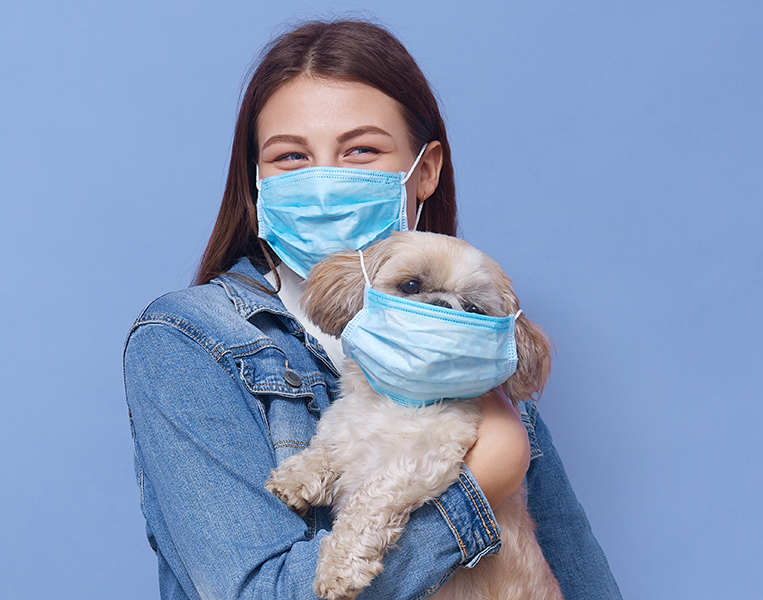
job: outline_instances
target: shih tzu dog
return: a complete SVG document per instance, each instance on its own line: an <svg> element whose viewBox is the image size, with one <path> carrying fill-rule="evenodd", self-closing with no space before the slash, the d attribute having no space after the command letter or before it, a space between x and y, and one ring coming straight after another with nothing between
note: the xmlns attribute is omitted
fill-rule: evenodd
<svg viewBox="0 0 763 600"><path fill-rule="evenodd" d="M459 476L465 454L475 442L481 413L476 399L449 399L418 407L404 406L375 391L359 366L352 359L346 359L341 382L341 398L322 416L310 447L282 462L265 486L297 513L304 514L309 506L333 504L335 519L332 531L322 542L314 587L317 596L331 600L353 598L381 572L384 551L398 539L412 511L442 494ZM338 337L364 304L365 272L373 290L436 306L497 317L517 314L520 306L509 279L495 261L462 240L449 236L418 232L398 232L363 251L364 267L357 252L341 252L332 255L311 270L301 302L309 318L326 333ZM535 539L534 525L526 509L524 491L522 487L494 510L502 535L502 549L496 556L483 557L473 569L459 569L435 595L438 600L496 599L561 600L561 593ZM549 343L539 328L522 315L515 322L517 369L502 385L512 402L530 399L542 391L550 371Z"/></svg>

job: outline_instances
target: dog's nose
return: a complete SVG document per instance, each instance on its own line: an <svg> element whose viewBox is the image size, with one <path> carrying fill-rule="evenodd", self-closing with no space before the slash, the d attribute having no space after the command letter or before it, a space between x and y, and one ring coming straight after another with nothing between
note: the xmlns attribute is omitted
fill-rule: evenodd
<svg viewBox="0 0 763 600"><path fill-rule="evenodd" d="M452 305L448 302L442 299L437 298L429 301L428 302L429 304L446 308L453 309Z"/></svg>

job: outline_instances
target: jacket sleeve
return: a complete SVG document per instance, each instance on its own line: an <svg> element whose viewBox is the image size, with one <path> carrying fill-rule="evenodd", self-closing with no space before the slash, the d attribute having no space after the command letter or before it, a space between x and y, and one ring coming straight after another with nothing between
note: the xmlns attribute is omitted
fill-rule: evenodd
<svg viewBox="0 0 763 600"><path fill-rule="evenodd" d="M623 600L620 591L604 553L592 531L584 510L578 501L556 450L550 433L533 402L520 403L522 416L529 433L533 456L526 476L528 508L536 524L536 536L544 555L559 583L563 595L566 600Z"/></svg>
<svg viewBox="0 0 763 600"><path fill-rule="evenodd" d="M163 598L272 598L315 599L312 587L320 542L327 531L310 532L308 524L262 487L276 461L264 413L242 383L231 358L199 343L190 329L181 330L167 324L146 323L137 327L128 339L124 359L126 393L135 445L136 471L149 538L158 555ZM473 566L480 557L499 550L499 535L491 510L470 473L465 469L459 480L439 498L416 511L396 546L385 556L385 570L359 598L423 598L437 589L458 566Z"/></svg>

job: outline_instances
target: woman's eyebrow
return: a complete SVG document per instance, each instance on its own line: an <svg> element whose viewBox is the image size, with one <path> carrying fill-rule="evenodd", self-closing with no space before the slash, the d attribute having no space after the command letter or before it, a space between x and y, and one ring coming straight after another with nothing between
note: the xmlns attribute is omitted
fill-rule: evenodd
<svg viewBox="0 0 763 600"><path fill-rule="evenodd" d="M354 138L367 133L377 133L392 137L390 133L383 129L378 127L368 125L370 126L362 126L351 130L337 137L337 142L342 143L346 142Z"/></svg>
<svg viewBox="0 0 763 600"><path fill-rule="evenodd" d="M284 134L278 134L271 137L263 144L262 148L263 150L269 146L273 144L281 142L298 144L305 145L307 144L306 139L300 136Z"/></svg>

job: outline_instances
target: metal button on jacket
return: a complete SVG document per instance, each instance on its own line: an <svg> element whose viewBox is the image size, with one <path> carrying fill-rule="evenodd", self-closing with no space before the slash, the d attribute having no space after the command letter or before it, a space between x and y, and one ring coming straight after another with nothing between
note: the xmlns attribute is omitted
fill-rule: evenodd
<svg viewBox="0 0 763 600"><path fill-rule="evenodd" d="M297 388L301 387L302 381L299 375L295 372L287 368L283 376L288 385L292 387Z"/></svg>

